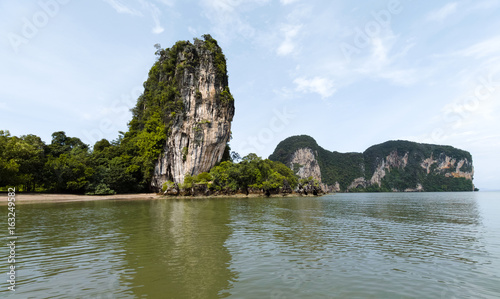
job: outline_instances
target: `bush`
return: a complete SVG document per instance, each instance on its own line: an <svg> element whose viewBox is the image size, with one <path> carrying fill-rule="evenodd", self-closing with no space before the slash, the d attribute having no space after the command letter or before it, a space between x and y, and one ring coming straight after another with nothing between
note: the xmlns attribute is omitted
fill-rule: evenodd
<svg viewBox="0 0 500 299"><path fill-rule="evenodd" d="M113 195L117 193L114 190L110 189L108 185L104 183L99 183L95 188L91 188L95 190L86 193L86 195Z"/></svg>

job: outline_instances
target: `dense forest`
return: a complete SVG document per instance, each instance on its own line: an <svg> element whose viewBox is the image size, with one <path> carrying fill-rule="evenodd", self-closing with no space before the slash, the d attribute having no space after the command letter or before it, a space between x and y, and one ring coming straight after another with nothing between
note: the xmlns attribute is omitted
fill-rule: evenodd
<svg viewBox="0 0 500 299"><path fill-rule="evenodd" d="M105 139L96 142L92 150L78 138L66 136L62 131L53 133L50 144L46 144L36 135L27 135L19 137L13 136L7 131L0 131L0 187L16 186L18 190L33 192L79 193L96 194L107 194L131 192L137 192L147 190L148 182L144 166L148 163L142 155L138 155L138 147L131 142L125 142L122 134L117 140L110 142Z"/></svg>
<svg viewBox="0 0 500 299"><path fill-rule="evenodd" d="M5 187L16 186L20 191L89 194L103 195L107 194L143 192L148 191L150 181L149 170L153 161L139 154L140 148L135 144L124 139L123 135L111 142L105 139L96 142L92 149L78 138L66 136L65 132L54 132L50 144L46 144L36 135L28 135L19 137L13 136L7 131L0 131L0 186ZM228 145L223 160L208 173L203 173L193 176L188 175L179 187L189 189L195 184L206 185L208 189L215 191L248 192L249 189L266 190L279 189L285 185L294 188L298 185L298 179L289 168L281 163L263 159L254 154L250 154L240 159L233 151L231 155L241 161L237 163L232 161Z"/></svg>

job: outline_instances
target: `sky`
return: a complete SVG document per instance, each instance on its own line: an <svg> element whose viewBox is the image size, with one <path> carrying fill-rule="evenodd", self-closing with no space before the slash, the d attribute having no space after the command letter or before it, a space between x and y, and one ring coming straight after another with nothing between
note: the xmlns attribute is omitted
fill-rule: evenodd
<svg viewBox="0 0 500 299"><path fill-rule="evenodd" d="M362 152L372 145L391 140L401 140L450 145L472 153L475 170L474 183L480 190L500 189L499 161L500 139L500 1L488 0L426 1L398 0L355 1L351 0L102 0L85 1L65 0L40 0L36 1L0 1L0 128L16 136L35 134L50 144L52 132L61 131L90 145L103 138L114 141L121 131L127 131L127 124L149 70L155 61L155 43L167 49L179 40L190 40L208 33L218 41L227 59L230 89L235 99L235 115L232 125L231 147L242 156L252 152L267 158L281 140L294 135L309 134L326 150L342 152Z"/></svg>

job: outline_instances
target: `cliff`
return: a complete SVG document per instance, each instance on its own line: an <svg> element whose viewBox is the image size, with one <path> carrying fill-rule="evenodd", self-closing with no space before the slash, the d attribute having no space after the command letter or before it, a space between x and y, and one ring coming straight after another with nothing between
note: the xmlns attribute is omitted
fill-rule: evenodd
<svg viewBox="0 0 500 299"><path fill-rule="evenodd" d="M305 135L289 137L278 144L274 152L268 159L281 162L288 166L298 175L302 178L307 178L311 176L319 181L322 188L325 192L339 191L346 190L348 187L356 178L364 176L364 162L363 155L359 153L347 153L331 152L319 146L313 138Z"/></svg>
<svg viewBox="0 0 500 299"><path fill-rule="evenodd" d="M317 145L316 141L311 137L303 135L288 138L281 142L269 158L275 161L279 161L287 165L298 175L302 178L312 177L317 178L319 173L321 185L325 191L469 191L474 190L472 156L468 152L448 146L444 146L403 141L390 141L370 147L363 153L346 153L330 152Z"/></svg>
<svg viewBox="0 0 500 299"><path fill-rule="evenodd" d="M159 118L164 125L163 136L159 136L162 142L162 146L157 152L156 160L152 174L151 187L156 190L160 190L164 182L171 181L178 183L182 183L186 174L193 175L208 171L221 160L231 133L231 122L235 113L234 100L229 90L226 61L221 49L213 38L208 35L204 35L204 40L195 39L193 44L188 41L179 41L171 48L162 50L158 45L158 59L150 71L148 80L144 83L145 89L144 94L139 100L134 112L135 117L133 121L142 123L142 130L147 129L149 123L154 117Z"/></svg>

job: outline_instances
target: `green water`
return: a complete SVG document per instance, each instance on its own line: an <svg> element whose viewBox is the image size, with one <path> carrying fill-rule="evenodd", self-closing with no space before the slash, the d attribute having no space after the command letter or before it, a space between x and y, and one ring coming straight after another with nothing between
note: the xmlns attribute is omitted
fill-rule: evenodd
<svg viewBox="0 0 500 299"><path fill-rule="evenodd" d="M17 287L16 293L6 291L8 285L5 281L0 291L1 298L313 298L500 298L500 193L480 192L479 193L339 194L310 198L230 199L176 199L129 201L103 201L72 203L21 205L16 207L16 228L19 236L16 249ZM8 246L0 247L0 265L6 281ZM7 218L7 206L1 206L0 213Z"/></svg>

